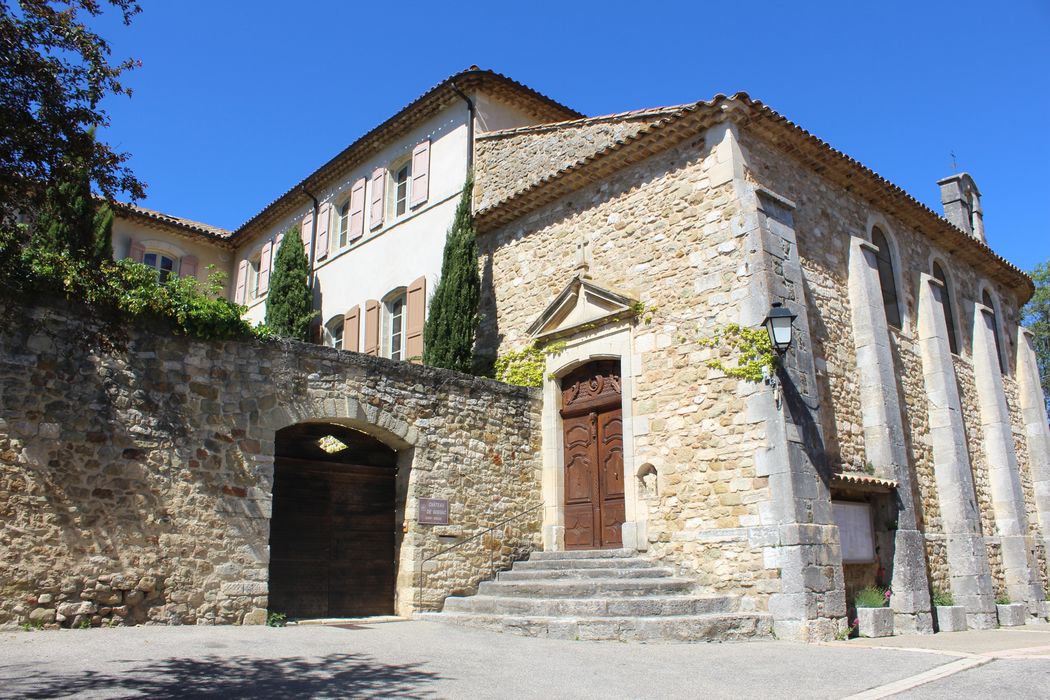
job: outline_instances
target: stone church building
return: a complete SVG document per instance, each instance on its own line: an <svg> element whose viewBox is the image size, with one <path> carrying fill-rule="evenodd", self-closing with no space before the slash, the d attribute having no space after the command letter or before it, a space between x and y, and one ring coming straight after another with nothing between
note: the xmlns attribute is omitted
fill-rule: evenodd
<svg viewBox="0 0 1050 700"><path fill-rule="evenodd" d="M266 609L310 618L443 609L437 618L554 636L646 638L643 628L686 639L770 634L808 640L833 638L847 627L855 592L871 584L888 587L896 632L934 632L933 593L950 594L973 629L1005 624L1003 600L1032 622L1046 617L1050 543L1050 432L1031 337L1018 323L1033 282L987 245L978 186L965 172L939 181L943 215L746 94L590 118L498 73L472 68L447 79L363 136L232 232L127 204L115 228L115 254L155 266L160 276L228 273L227 293L254 322L263 319L273 256L283 236L298 232L307 246L319 323L317 342L349 353L292 344L263 349L137 334L127 356L84 355L106 381L82 390L81 402L114 401L108 424L127 428L116 438L72 415L67 422L47 417L64 390L65 326L88 323L56 309L24 312L49 330L41 340L28 321L4 332L0 403L0 554L0 622L68 624L73 621L262 622ZM417 366L429 295L438 281L445 233L470 170L483 290L477 356L488 361L533 347L544 359L541 387L530 391ZM760 329L775 305L791 312L793 337L774 370L759 382L733 378L711 361L733 356L717 339L731 324ZM142 403L180 397L168 422L149 420ZM46 540L70 542L59 557L76 577L54 575ZM153 506L132 507L140 485Z"/></svg>

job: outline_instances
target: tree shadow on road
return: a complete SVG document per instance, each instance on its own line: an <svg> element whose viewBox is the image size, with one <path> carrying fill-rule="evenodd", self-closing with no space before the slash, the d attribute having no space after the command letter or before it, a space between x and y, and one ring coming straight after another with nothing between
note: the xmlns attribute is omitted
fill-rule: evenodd
<svg viewBox="0 0 1050 700"><path fill-rule="evenodd" d="M363 654L335 654L309 660L297 657L274 659L239 656L226 658L214 656L191 659L181 658L139 662L124 662L117 668L69 674L41 669L30 670L0 667L0 675L9 677L0 688L0 697L49 698L80 694L90 697L148 697L152 699L183 698L376 698L385 697L424 698L436 696L424 686L442 679L438 674L422 670L422 664L391 665L378 663Z"/></svg>

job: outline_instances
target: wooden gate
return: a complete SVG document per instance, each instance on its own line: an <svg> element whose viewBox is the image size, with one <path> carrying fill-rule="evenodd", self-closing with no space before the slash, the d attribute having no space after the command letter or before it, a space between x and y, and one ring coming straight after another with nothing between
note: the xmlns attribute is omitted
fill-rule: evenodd
<svg viewBox="0 0 1050 700"><path fill-rule="evenodd" d="M622 400L619 361L600 361L588 364L572 372L562 380L562 411L564 438L565 547L570 549L618 548L622 546L621 527L625 519Z"/></svg>
<svg viewBox="0 0 1050 700"><path fill-rule="evenodd" d="M395 593L395 475L396 453L369 436L336 426L302 424L279 432L271 514L269 608L293 618L351 617L393 613Z"/></svg>

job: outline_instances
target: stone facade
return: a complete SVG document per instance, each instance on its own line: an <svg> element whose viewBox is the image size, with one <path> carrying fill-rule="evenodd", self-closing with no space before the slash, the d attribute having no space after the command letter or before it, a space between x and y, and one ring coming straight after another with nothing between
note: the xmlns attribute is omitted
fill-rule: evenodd
<svg viewBox="0 0 1050 700"><path fill-rule="evenodd" d="M0 624L262 623L265 619L275 430L305 421L331 422L365 431L397 450L401 467L395 519L398 531L397 611L434 606L450 593L470 592L496 568L536 547L539 528L538 398L530 391L444 371L296 343L203 342L170 336L164 328L130 329L125 349L98 350L100 327L83 320L80 311L55 305L4 307L0 349ZM419 497L447 498L450 502L449 526L419 525L416 510ZM423 561L457 541L467 543L434 559L424 574ZM511 518L487 535L470 538Z"/></svg>
<svg viewBox="0 0 1050 700"><path fill-rule="evenodd" d="M583 182L592 161L597 176L549 202L538 195L522 202L517 194L548 185L553 189L588 121L487 137L479 142L478 191L483 224L479 239L486 302L478 348L492 355L520 349L535 339L529 329L543 308L576 273L637 299L647 313L604 326L564 331L571 357L548 359L548 385L589 358L616 356L602 336L623 330L624 412L631 415L631 461L624 479L637 478L623 531L645 533L634 544L711 589L742 595L746 606L775 613L781 631L803 638L830 637L839 627L854 589L876 583L893 587L897 631L933 631L931 590L951 590L970 574L954 572L950 552L959 548L943 527L945 495L939 492L926 361L919 338L920 286L935 260L946 270L949 283L937 303L950 302L960 350L944 368L959 385L962 456L974 476L970 499L977 514L972 566L983 567L998 593L1007 587L985 452L988 418L982 420L973 360L974 312L986 290L991 295L1002 348L1002 394L1022 492L1023 537L1034 575L1026 600L1031 615L1046 614L1041 596L1048 580L1033 479L1029 449L1032 419L1022 417L1016 373L1019 308L1029 292L987 254L987 265L971 247L945 245L949 232L930 235L922 212L889 206L845 187L722 106L731 116L648 148L650 157L615 169L616 147L587 147L572 169L572 183ZM768 386L732 381L706 365L713 352L698 342L731 322L756 326L773 300L783 300L796 314L797 344L787 358L782 381L786 410L771 409L778 396ZM857 355L856 300L851 299L850 239L870 242L876 225L891 242L902 328L883 326L883 374L864 375L868 360ZM843 568L829 503L835 499L869 501L877 514L875 562ZM864 415L871 388L885 387L896 402L894 428ZM545 470L558 473L558 423L555 404L544 427ZM546 515L545 546L558 549L556 507ZM869 478L874 490L844 488L838 474ZM643 129L619 135L618 147L648 138ZM995 619L983 597L971 624ZM484 214L503 202L517 216ZM609 127L596 119L590 130L609 135ZM497 155L512 140L514 157ZM556 483L545 498L561 499ZM876 277L877 311L883 304Z"/></svg>

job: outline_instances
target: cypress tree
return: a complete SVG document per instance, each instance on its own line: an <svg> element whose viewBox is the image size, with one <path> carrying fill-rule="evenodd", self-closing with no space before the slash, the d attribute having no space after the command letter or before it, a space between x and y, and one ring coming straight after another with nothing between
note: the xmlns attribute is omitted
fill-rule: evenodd
<svg viewBox="0 0 1050 700"><path fill-rule="evenodd" d="M299 227L295 226L284 234L282 243L276 254L270 281L265 318L266 325L280 336L308 342L311 323L317 314L312 308L311 292L308 285L309 266L301 238Z"/></svg>
<svg viewBox="0 0 1050 700"><path fill-rule="evenodd" d="M114 212L108 203L103 202L96 210L93 222L93 230L94 253L96 260L113 259L112 236L112 231L114 220Z"/></svg>
<svg viewBox="0 0 1050 700"><path fill-rule="evenodd" d="M67 252L77 256L95 255L95 221L96 209L86 172L78 168L72 168L57 181L48 186L45 196L45 204L36 221L34 241L38 246L58 253Z"/></svg>
<svg viewBox="0 0 1050 700"><path fill-rule="evenodd" d="M46 190L44 202L34 228L34 243L38 246L58 253L67 252L79 257L99 260L112 258L112 230L114 215L108 203L98 203L92 192L90 172L81 158L55 172L53 180ZM81 135L82 140L94 142L96 133L92 129Z"/></svg>
<svg viewBox="0 0 1050 700"><path fill-rule="evenodd" d="M468 174L452 225L448 231L444 249L441 277L430 303L430 308L424 331L424 364L468 373L472 371L475 340L479 318L480 280L475 232L471 210L473 178Z"/></svg>

